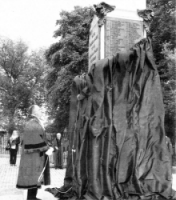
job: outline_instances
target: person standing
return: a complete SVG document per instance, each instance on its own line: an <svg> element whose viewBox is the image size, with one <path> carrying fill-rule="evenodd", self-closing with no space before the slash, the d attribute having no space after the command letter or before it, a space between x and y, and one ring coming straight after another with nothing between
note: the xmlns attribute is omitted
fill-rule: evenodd
<svg viewBox="0 0 176 200"><path fill-rule="evenodd" d="M172 145L170 138L167 136L165 136L166 142L167 147L170 154L172 157L173 152Z"/></svg>
<svg viewBox="0 0 176 200"><path fill-rule="evenodd" d="M11 136L8 141L9 150L10 156L10 165L14 165L15 167L16 163L16 159L17 157L18 147L20 142L20 138L17 130L13 130L13 132Z"/></svg>
<svg viewBox="0 0 176 200"><path fill-rule="evenodd" d="M61 133L57 133L56 136L56 137L53 142L54 153L54 157L55 169L62 169L62 156L61 141Z"/></svg>
<svg viewBox="0 0 176 200"><path fill-rule="evenodd" d="M37 191L41 186L41 184L49 185L50 183L50 177L49 160L48 155L50 154L51 150L48 143L47 144L46 135L44 129L44 128L40 119L41 115L41 111L39 106L35 105L34 105L29 108L29 116L25 124L24 129L23 141L22 148L22 152L19 170L18 176L17 183L16 187L20 189L28 189L27 198L27 200L37 200Z"/></svg>
<svg viewBox="0 0 176 200"><path fill-rule="evenodd" d="M167 136L165 136L167 148L168 148L169 155L171 163L171 169L172 167L172 160L173 150L171 141L169 137Z"/></svg>

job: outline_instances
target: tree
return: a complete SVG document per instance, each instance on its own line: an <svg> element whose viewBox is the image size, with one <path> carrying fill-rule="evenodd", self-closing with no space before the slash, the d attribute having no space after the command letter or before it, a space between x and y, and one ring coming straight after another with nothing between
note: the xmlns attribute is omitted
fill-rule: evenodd
<svg viewBox="0 0 176 200"><path fill-rule="evenodd" d="M0 93L1 91L0 99L0 103L2 108L1 115L8 118L8 122L9 135L12 132L16 121L17 121L21 118L26 115L26 109L30 106L32 102L41 103L44 101L44 91L42 88L42 76L44 72L44 62L40 53L33 52L29 55L27 51L28 49L27 45L21 41L15 42L9 39L4 39L6 40L1 39L0 42Z"/></svg>
<svg viewBox="0 0 176 200"><path fill-rule="evenodd" d="M176 117L175 113L176 93L176 51L171 51L167 46L169 45L165 44L164 47L163 53L165 56L165 61L168 68L166 77L167 76L169 80L165 81L162 81L163 91L163 98L165 106L165 113L166 111L165 118L165 127L167 135L171 138L173 145L175 142L175 125Z"/></svg>
<svg viewBox="0 0 176 200"><path fill-rule="evenodd" d="M176 139L175 130L175 123L176 117L175 113L176 93L176 52L176 42L175 38L176 34L176 26L175 15L176 13L175 8L175 4L176 4L175 0L148 0L147 2L149 7L152 8L155 14L154 19L151 25L152 39L154 53L160 76L163 92L163 98L165 106L165 125L166 133L171 139L173 144L175 144L175 137Z"/></svg>
<svg viewBox="0 0 176 200"><path fill-rule="evenodd" d="M175 38L176 34L176 25L175 16L176 12L175 11L175 7L176 3L175 0L152 0L148 1L150 9L151 7L155 13L154 18L154 19L151 26L152 38L153 47L154 53L156 60L157 65L158 63L158 68L160 75L162 81L167 81L171 78L167 76L168 74L168 68L164 52L163 54L164 45L168 43L167 47L170 51L174 51L176 47L176 42Z"/></svg>
<svg viewBox="0 0 176 200"><path fill-rule="evenodd" d="M56 22L59 27L54 34L55 37L60 37L59 41L51 46L46 52L46 56L47 62L52 68L47 78L47 83L48 97L51 107L51 114L55 120L54 123L55 131L62 131L68 126L69 110L69 105L72 81L75 76L87 71L88 67L88 45L89 29L90 25L93 15L93 9L87 7L83 8L79 7L75 7L73 11L69 12L63 10L60 14L61 19Z"/></svg>
<svg viewBox="0 0 176 200"><path fill-rule="evenodd" d="M164 55L162 54L163 46L164 43L170 43L169 49L173 50L176 46L176 42L175 38L176 32L175 14L176 14L175 10L175 6L176 4L175 0L148 0L148 7L152 8L154 12L154 19L151 26L152 38L153 48L155 55L156 61L158 64L160 60L164 58Z"/></svg>

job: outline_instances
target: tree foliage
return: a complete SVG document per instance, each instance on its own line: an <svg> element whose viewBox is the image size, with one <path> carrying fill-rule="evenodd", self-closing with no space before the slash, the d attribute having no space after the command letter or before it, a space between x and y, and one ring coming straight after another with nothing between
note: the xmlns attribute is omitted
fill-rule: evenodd
<svg viewBox="0 0 176 200"><path fill-rule="evenodd" d="M165 44L164 47L163 51L162 51L165 57L165 59L163 59L166 64L165 63L165 67L167 67L167 71L166 75L167 79L162 81L163 91L163 96L165 107L165 113L166 111L165 120L165 127L167 135L170 137L174 145L176 137L175 133L176 129L175 125L176 119L176 111L175 107L176 101L176 52L174 49L173 51L168 48L168 44Z"/></svg>
<svg viewBox="0 0 176 200"><path fill-rule="evenodd" d="M93 9L87 7L83 8L79 7L75 7L73 11L69 12L63 10L60 14L60 20L57 20L56 24L60 27L54 32L54 37L60 37L59 41L51 46L46 52L46 58L48 63L52 68L47 78L47 83L48 97L51 107L51 114L55 120L54 127L55 125L55 131L62 131L68 126L69 110L69 105L72 81L75 76L84 72L87 71L88 65L88 45L89 29L93 14Z"/></svg>
<svg viewBox="0 0 176 200"><path fill-rule="evenodd" d="M172 50L176 47L176 43L175 36L176 32L175 13L176 15L175 8L175 4L176 4L175 0L149 0L148 2L148 6L153 9L154 13L154 19L152 23L151 29L153 37L152 38L153 48L155 55L156 61L158 64L162 58L163 60L164 56L162 53L164 43L168 43L170 44L169 48Z"/></svg>
<svg viewBox="0 0 176 200"><path fill-rule="evenodd" d="M176 90L175 86L176 80L176 52L175 54L176 46L176 17L175 19L176 13L175 9L176 1L174 0L148 0L147 2L149 7L152 8L155 14L154 19L151 26L152 35L152 39L154 54L156 59L156 63L158 66L158 70L160 75L163 92L163 96L165 107L166 114L165 117L165 125L167 134L171 139L174 144L175 140L175 122L176 118L175 116Z"/></svg>
<svg viewBox="0 0 176 200"><path fill-rule="evenodd" d="M8 126L10 134L13 129L15 124L21 117L26 115L26 110L31 104L31 103L35 102L41 104L44 100L44 91L42 85L44 82L42 77L45 71L44 66L44 60L41 52L32 52L29 56L28 52L28 48L26 44L21 41L15 42L9 39L1 39L0 42L0 94L1 92L0 99L0 103L2 108L1 111L1 116L6 116L9 122Z"/></svg>

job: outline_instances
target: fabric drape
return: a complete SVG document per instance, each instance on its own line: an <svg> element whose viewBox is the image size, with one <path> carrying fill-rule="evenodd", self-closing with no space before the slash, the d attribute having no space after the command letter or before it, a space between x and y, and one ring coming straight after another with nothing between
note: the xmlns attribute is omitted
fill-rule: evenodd
<svg viewBox="0 0 176 200"><path fill-rule="evenodd" d="M87 75L76 77L74 81L76 87L72 106L73 108L70 125L73 129L71 137L71 148L69 158L72 164L73 189L77 195L77 198L84 198L87 200L108 200L150 198L156 195L168 199L174 195L172 188L171 159L166 143L164 125L164 108L159 76L154 61L151 43L149 39L143 39L128 52L118 53L114 56L98 61L91 69Z"/></svg>

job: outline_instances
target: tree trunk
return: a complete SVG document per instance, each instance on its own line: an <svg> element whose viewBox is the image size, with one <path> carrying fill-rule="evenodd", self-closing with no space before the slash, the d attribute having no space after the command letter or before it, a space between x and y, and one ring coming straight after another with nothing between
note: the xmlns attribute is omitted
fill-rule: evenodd
<svg viewBox="0 0 176 200"><path fill-rule="evenodd" d="M14 116L15 111L14 111L10 113L9 119L8 132L9 138L11 136L15 127Z"/></svg>

